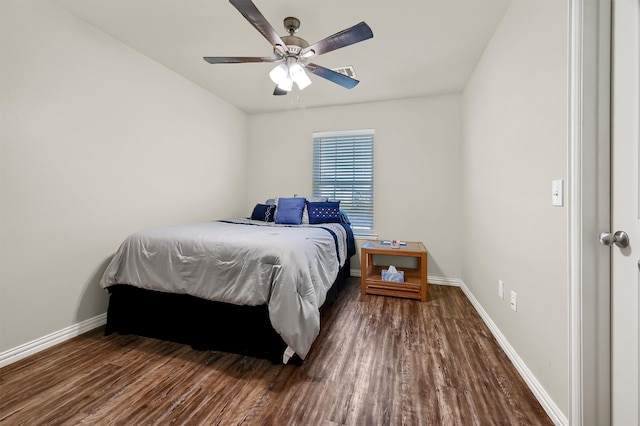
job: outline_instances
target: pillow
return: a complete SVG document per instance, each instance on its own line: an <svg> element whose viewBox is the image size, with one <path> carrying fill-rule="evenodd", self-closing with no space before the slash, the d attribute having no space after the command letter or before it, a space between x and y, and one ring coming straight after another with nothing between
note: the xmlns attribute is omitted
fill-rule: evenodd
<svg viewBox="0 0 640 426"><path fill-rule="evenodd" d="M307 205L310 224L329 223L341 223L340 208L339 209L340 201L334 202L308 202Z"/></svg>
<svg viewBox="0 0 640 426"><path fill-rule="evenodd" d="M325 197L307 197L296 194L295 193L294 197L299 198L305 198L307 201L312 202L325 202L329 201L329 199ZM302 224L309 224L309 218L308 211L306 203L303 211L302 220Z"/></svg>
<svg viewBox="0 0 640 426"><path fill-rule="evenodd" d="M302 223L302 214L305 206L306 200L305 198L279 198L276 211L275 223L280 224L294 224L298 225Z"/></svg>
<svg viewBox="0 0 640 426"><path fill-rule="evenodd" d="M351 224L350 220L346 211L342 209L339 209L340 219L341 217L341 223L349 224L349 225Z"/></svg>
<svg viewBox="0 0 640 426"><path fill-rule="evenodd" d="M253 210L251 217L252 220L256 220L268 222L273 222L275 217L276 205L266 204L256 204Z"/></svg>

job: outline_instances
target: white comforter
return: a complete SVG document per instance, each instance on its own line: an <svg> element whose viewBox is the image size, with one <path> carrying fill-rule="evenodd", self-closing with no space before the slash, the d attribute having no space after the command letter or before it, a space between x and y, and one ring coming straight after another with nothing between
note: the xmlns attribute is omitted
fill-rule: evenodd
<svg viewBox="0 0 640 426"><path fill-rule="evenodd" d="M216 221L138 231L125 240L106 269L100 283L103 289L115 284L127 284L146 289L174 293L184 293L210 300L242 305L254 305L267 304L272 325L290 347L304 360L320 329L320 308L346 257L346 232L340 224L285 226L250 220L234 220L233 223ZM333 235L324 228L330 229L337 235L338 251Z"/></svg>

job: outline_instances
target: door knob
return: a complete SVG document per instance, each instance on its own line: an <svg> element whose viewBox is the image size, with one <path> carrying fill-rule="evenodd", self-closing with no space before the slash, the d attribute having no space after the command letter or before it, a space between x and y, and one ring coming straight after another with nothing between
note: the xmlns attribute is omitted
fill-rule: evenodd
<svg viewBox="0 0 640 426"><path fill-rule="evenodd" d="M599 239L601 244L606 246L610 246L614 244L621 248L626 248L629 244L629 238L627 234L623 231L618 231L613 234L612 233L604 232L600 234Z"/></svg>

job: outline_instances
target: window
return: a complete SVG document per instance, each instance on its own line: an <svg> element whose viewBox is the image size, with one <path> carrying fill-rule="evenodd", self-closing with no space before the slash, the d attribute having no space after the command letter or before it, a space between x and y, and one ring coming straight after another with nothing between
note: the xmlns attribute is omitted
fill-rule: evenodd
<svg viewBox="0 0 640 426"><path fill-rule="evenodd" d="M355 232L365 233L373 231L373 154L374 130L360 130L358 131L330 132L314 132L313 137L313 197L326 197L332 200L340 200L341 206L348 214Z"/></svg>

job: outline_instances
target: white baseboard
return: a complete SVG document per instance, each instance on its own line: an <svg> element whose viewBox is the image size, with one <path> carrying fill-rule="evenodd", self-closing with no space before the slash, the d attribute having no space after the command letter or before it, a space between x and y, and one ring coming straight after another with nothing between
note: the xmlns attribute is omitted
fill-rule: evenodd
<svg viewBox="0 0 640 426"><path fill-rule="evenodd" d="M460 287L490 330L493 335L535 396L551 419L555 425L569 425L568 420L527 366L507 340L500 330L470 291L462 281L460 281Z"/></svg>
<svg viewBox="0 0 640 426"><path fill-rule="evenodd" d="M462 285L462 281L460 279L456 278L452 278L432 276L428 276L427 279L428 284L441 285L459 287Z"/></svg>
<svg viewBox="0 0 640 426"><path fill-rule="evenodd" d="M106 313L102 314L66 328L42 337L1 353L0 354L0 367L5 366L67 340L106 324Z"/></svg>

